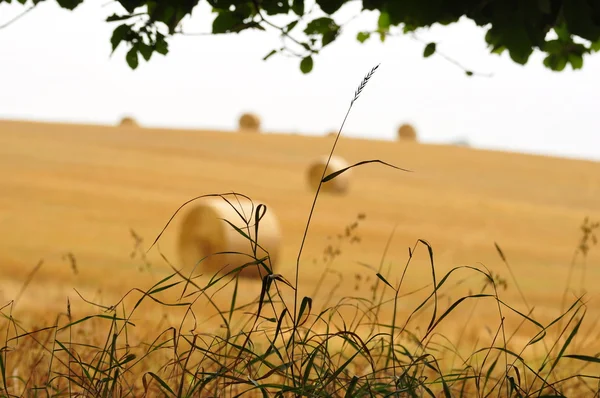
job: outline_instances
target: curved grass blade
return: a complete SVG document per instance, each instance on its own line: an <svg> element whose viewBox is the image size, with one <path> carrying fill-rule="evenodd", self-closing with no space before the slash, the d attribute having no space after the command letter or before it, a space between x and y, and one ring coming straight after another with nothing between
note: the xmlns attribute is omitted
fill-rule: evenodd
<svg viewBox="0 0 600 398"><path fill-rule="evenodd" d="M361 161L350 166L344 168L340 170L334 172L324 177L322 180L323 183L327 182L335 178L339 175L343 173L352 168L366 164L373 163L379 163L392 168L403 171L408 172L413 172L407 169L401 168L383 161L379 160L364 160L366 161Z"/></svg>

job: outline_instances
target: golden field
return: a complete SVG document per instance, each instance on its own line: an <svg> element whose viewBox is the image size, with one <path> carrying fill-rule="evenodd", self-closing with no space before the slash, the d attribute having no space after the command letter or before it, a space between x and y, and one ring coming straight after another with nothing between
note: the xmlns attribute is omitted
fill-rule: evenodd
<svg viewBox="0 0 600 398"><path fill-rule="evenodd" d="M283 245L276 271L293 283L296 259L314 194L307 186L306 173L312 159L329 152L335 138L279 134L262 134L0 121L0 238L1 296L3 305L17 296L28 274L42 258L44 262L16 307L16 312L46 316L65 310L67 295L77 312L87 308L73 288L89 299L112 305L134 286L145 290L171 270L154 248L149 252L150 270L138 256L130 258L134 243L130 229L143 238L143 249L147 249L179 206L195 196L236 191L268 205L281 223ZM323 284L336 300L349 295L367 294L376 275L358 263L378 267L388 239L394 232L384 265L393 264L390 282L395 284L417 239L427 240L433 248L438 279L451 268L463 265L484 266L508 280L509 288L500 297L526 311L508 271L495 249L494 241L502 248L528 301L540 317L557 315L569 267L581 236L579 228L585 216L600 221L600 163L439 145L352 139L341 137L335 153L351 163L375 158L414 171L410 174L373 163L352 170L350 191L344 196L322 195L317 203L300 264L300 290L309 296L323 270L322 250L361 213L367 215L356 230L362 242L343 245L332 267L345 278L339 290L331 289L338 279L331 274ZM432 283L426 247L418 246L401 291L408 292ZM589 300L597 300L600 252L592 248L586 259L585 287ZM175 248L179 214L159 242L160 250L177 267L178 258ZM243 281L242 297L249 300L259 295L260 282ZM454 280L469 277L467 284L478 291L484 279L462 271ZM578 258L571 286L580 293L582 262ZM498 321L493 305L483 316ZM78 273L73 272L67 253L73 253ZM587 316L598 317L594 306L590 306ZM461 321L455 315L450 324Z"/></svg>

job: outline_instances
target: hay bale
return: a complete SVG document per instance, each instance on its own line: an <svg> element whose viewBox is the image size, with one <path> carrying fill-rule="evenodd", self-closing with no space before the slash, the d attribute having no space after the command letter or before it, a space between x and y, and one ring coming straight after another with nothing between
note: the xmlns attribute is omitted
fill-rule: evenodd
<svg viewBox="0 0 600 398"><path fill-rule="evenodd" d="M323 192L337 194L344 194L349 190L351 171L349 170L331 180L326 182L322 185L320 192ZM328 156L322 156L311 163L307 174L310 187L315 191L317 189L327 162ZM343 159L337 156L332 156L326 171L325 176L349 166L349 164Z"/></svg>
<svg viewBox="0 0 600 398"><path fill-rule="evenodd" d="M261 123L259 116L251 113L245 113L240 116L239 121L239 128L241 131L252 132L256 132L260 131L260 127Z"/></svg>
<svg viewBox="0 0 600 398"><path fill-rule="evenodd" d="M325 135L328 137L336 137L338 135L338 131L335 131L333 130L329 132Z"/></svg>
<svg viewBox="0 0 600 398"><path fill-rule="evenodd" d="M222 275L253 260L251 243L223 219L227 220L256 240L255 227L255 215L258 204L246 200L238 202L236 198L228 198L230 204L221 197L204 199L187 213L181 226L178 242L178 248L180 259L188 274L193 268L195 276L200 273L211 277L220 270ZM269 253L271 261L265 263L274 270L278 260L281 242L281 235L279 223L272 209L269 207L259 223L258 234L258 242L265 250L258 248L256 257L260 259ZM243 269L240 273L240 277L255 278L266 275L264 268L260 265L260 273L257 265L252 265ZM214 254L221 252L236 252L236 254ZM232 205L241 213L244 219L235 211ZM245 220L249 221L249 232Z"/></svg>
<svg viewBox="0 0 600 398"><path fill-rule="evenodd" d="M139 127L139 125L136 120L132 117L128 116L126 116L122 118L119 124L119 126L124 127Z"/></svg>
<svg viewBox="0 0 600 398"><path fill-rule="evenodd" d="M404 141L417 141L417 133L415 129L412 125L408 124L402 124L398 129L398 136L399 140Z"/></svg>

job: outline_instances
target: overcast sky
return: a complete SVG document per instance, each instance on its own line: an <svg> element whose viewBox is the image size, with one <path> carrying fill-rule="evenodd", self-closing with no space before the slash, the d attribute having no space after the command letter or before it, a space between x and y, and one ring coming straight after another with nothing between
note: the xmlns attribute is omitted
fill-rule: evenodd
<svg viewBox="0 0 600 398"><path fill-rule="evenodd" d="M356 104L345 128L345 135L386 140L394 139L398 125L406 121L414 124L422 141L436 143L466 140L474 147L508 150L600 160L600 130L597 126L600 55L586 58L583 70L554 73L542 67L542 54L535 54L525 68L515 64L506 55L489 55L484 40L485 31L466 20L449 27L437 27L419 34L422 40L438 42L438 49L473 70L493 77L467 77L462 70L438 55L422 59L423 44L407 37L392 37L382 44L375 38L362 45L355 39L357 31L373 29L376 24L376 13L365 13L353 21L336 42L316 57L314 71L308 75L300 74L298 59L278 56L262 62L262 57L281 44L276 32L246 32L239 35L214 36L180 36L170 40L170 53L165 57L155 54L149 63L142 62L137 70L131 72L124 59L125 47L110 57L110 36L115 25L104 22L105 17L120 8L106 0L88 0L74 12L60 9L53 1L41 4L17 22L0 31L0 118L114 124L124 115L133 115L143 126L233 129L241 112L259 113L265 130L309 134L323 134L339 127L357 85L374 65L381 63L380 68ZM213 16L204 1L184 27L187 32L209 32ZM0 25L22 12L24 6L1 3L0 8ZM347 20L360 10L360 2L353 2L339 12L338 22Z"/></svg>

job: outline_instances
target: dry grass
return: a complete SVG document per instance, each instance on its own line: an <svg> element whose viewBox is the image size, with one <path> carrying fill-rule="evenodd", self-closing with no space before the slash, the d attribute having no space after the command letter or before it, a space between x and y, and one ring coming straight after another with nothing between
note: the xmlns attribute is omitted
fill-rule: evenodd
<svg viewBox="0 0 600 398"><path fill-rule="evenodd" d="M312 161L308 168L307 175L308 184L312 191L315 192L320 184L323 173L325 169L325 176L342 170L350 166L342 157L334 156L329 160L329 164L327 164L328 156L322 156ZM342 195L346 194L349 190L352 172L350 170L329 181L322 184L321 192Z"/></svg>
<svg viewBox="0 0 600 398"><path fill-rule="evenodd" d="M122 296L130 287L131 280L150 284L170 269L155 250L148 254L152 267L140 275L141 259L131 259L131 228L142 238L145 249L179 204L199 194L234 190L267 202L278 215L283 237L278 272L291 278L312 195L306 188L306 160L320 156L331 144L318 138L283 135L241 135L216 132L147 129L124 132L112 127L65 125L19 122L1 122L0 129L0 249L5 300L15 296L27 272L44 258L44 265L32 283L48 282L46 305L53 309L63 309L65 293L73 296L72 286L94 295L99 288L107 299ZM323 196L317 206L307 241L300 280L303 286L315 285L320 265L314 263L328 238L334 239L344 225L358 213L366 213L361 246L348 246L338 260L347 275L364 274L367 270L357 262L377 265L385 242L395 230L387 259L397 264L406 261L406 247L424 237L435 247L438 267L442 273L459 264L484 264L495 272L506 272L493 245L496 241L513 262L516 276L522 283L532 306L552 313L562 299L554 293L562 290L581 221L586 216L600 220L600 163L430 145L407 147L374 141L341 138L336 152L350 163L379 158L416 170L406 174L374 165L353 169L353 190L340 202L338 197ZM178 266L177 233L184 214L180 214L159 243L164 255ZM417 267L410 272L414 281L425 281L427 259L417 255ZM589 266L584 288L593 293L600 273L597 267ZM73 275L68 254L74 255L80 274ZM581 269L579 261L573 279L579 292ZM599 254L590 252L588 264L598 264ZM23 297L22 309L38 305ZM347 292L337 292L338 300Z"/></svg>
<svg viewBox="0 0 600 398"><path fill-rule="evenodd" d="M0 123L0 163L1 205L0 253L4 279L22 281L25 273L43 257L45 263L40 276L52 282L48 295L57 298L62 309L64 293L74 285L92 292L102 287L103 293L118 297L125 293L130 279L153 281L152 273L138 274L139 260L130 260L132 228L148 243L180 204L196 194L234 190L265 199L278 214L284 239L281 252L279 272L290 277L312 194L305 189L305 160L319 156L329 144L316 138L281 135L238 135L216 132L193 132L150 129L144 132L131 131L124 135L116 128L13 122ZM383 245L397 224L388 258L396 263L405 261L406 247L422 236L434 245L439 266L443 272L458 264L484 263L493 270L503 270L492 242L497 242L514 262L517 276L524 284L530 299L538 308L555 308L558 300L553 292L563 289L565 270L571 259L577 228L584 216L600 219L600 164L589 162L428 145L409 148L384 143L342 138L336 151L351 163L370 158L395 160L417 172L406 174L371 165L354 170L353 182L358 188L346 196L342 205L337 198L322 197L306 245L305 269L299 277L304 284L314 284L318 269L312 270L312 259L318 257L324 238L336 236L340 227L358 212L368 213L361 247L348 247L341 258L350 276L366 270L356 262L378 263ZM160 247L168 259L177 262L176 238L181 216L163 237ZM166 268L156 251L149 254L155 274L163 275ZM80 275L72 276L66 254L71 252L80 266ZM587 281L598 280L598 269L589 268ZM105 278L106 273L123 275L119 279ZM598 256L592 252L589 263L598 263ZM422 278L425 274L416 269L414 277Z"/></svg>
<svg viewBox="0 0 600 398"><path fill-rule="evenodd" d="M6 283L5 298L17 298L2 309L5 320L0 366L3 393L19 394L37 388L50 395L130 396L166 394L170 396L234 396L239 393L322 396L438 396L524 396L597 394L597 331L586 319L598 319L595 295L598 254L591 249L599 225L586 219L578 236L576 227L584 216L599 219L600 167L598 163L479 151L453 147L423 146L407 149L380 142L336 139L335 152L353 163L376 158L418 171L403 174L370 160L354 170L357 188L343 198L313 196L302 189L303 161L324 150L318 138L156 130L117 132L112 128L6 122L0 123L0 183L4 193L0 216L9 227L0 230L0 257ZM284 238L279 269L273 274L270 261L252 250L252 265L260 264L268 274L261 281L232 278L239 269L231 269L228 275L186 278L170 260L177 257L176 231L183 219L177 214L150 255L144 250L179 204L198 194L233 190L267 200L280 218ZM356 91L355 101L374 69Z"/></svg>

